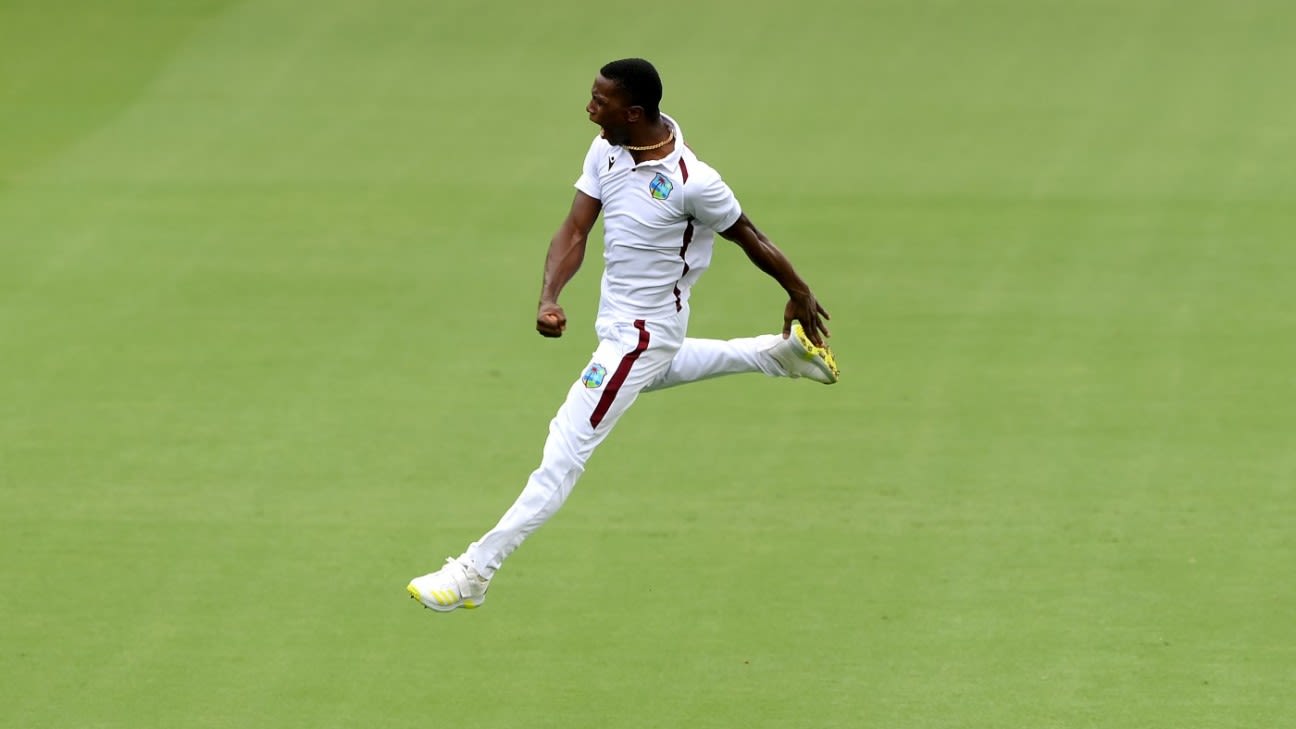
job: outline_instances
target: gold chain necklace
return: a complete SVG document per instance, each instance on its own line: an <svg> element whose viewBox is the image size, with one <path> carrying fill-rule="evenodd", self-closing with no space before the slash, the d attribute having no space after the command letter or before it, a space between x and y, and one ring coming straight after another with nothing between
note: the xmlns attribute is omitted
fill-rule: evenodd
<svg viewBox="0 0 1296 729"><path fill-rule="evenodd" d="M644 146L638 146L624 145L624 148L631 151L649 151L659 149L671 143L675 138L673 128L666 139L656 144Z"/></svg>

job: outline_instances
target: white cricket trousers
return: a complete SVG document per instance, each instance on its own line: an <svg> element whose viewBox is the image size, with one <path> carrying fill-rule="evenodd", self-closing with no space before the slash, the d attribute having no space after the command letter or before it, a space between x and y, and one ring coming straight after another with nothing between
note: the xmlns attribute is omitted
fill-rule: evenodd
<svg viewBox="0 0 1296 729"><path fill-rule="evenodd" d="M495 527L467 548L466 555L484 577L491 577L505 559L532 533L556 513L571 492L596 447L608 436L620 416L632 405L640 393L723 375L757 371L775 377L784 373L765 351L783 339L777 334L742 339L718 340L685 338L689 311L687 307L673 318L629 321L601 319L595 323L600 342L584 372L570 388L566 399L551 422L540 466L532 473L523 491Z"/></svg>

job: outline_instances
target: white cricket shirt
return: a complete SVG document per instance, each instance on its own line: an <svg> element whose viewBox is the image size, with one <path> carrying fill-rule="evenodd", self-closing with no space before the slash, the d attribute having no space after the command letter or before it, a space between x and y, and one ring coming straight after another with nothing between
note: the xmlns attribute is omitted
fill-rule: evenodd
<svg viewBox="0 0 1296 729"><path fill-rule="evenodd" d="M664 113L661 117L675 129L675 149L668 157L636 164L630 152L596 136L587 154L582 173L574 187L601 202L604 221L604 270L601 284L600 317L651 320L675 315L687 304L691 288L711 262L715 232L729 229L741 216L741 205L715 169L698 159L686 145L681 127Z"/></svg>

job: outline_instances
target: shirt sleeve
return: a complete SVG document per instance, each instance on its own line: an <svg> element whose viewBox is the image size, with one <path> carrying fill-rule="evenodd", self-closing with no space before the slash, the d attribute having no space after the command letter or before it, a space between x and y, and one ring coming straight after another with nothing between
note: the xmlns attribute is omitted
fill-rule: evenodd
<svg viewBox="0 0 1296 729"><path fill-rule="evenodd" d="M696 187L689 185L685 187L690 193L687 199L690 205L689 211L696 220L713 231L720 232L728 229L738 220L742 213L741 207L734 193L718 174L712 174L703 179L696 180Z"/></svg>
<svg viewBox="0 0 1296 729"><path fill-rule="evenodd" d="M576 189L597 200L602 200L598 161L601 157L600 150L600 138L596 137L589 150L584 161L582 173L574 185Z"/></svg>

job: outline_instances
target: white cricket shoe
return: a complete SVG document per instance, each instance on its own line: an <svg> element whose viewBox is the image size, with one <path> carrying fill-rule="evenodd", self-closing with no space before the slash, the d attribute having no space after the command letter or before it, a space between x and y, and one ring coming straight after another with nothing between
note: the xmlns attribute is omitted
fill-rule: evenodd
<svg viewBox="0 0 1296 729"><path fill-rule="evenodd" d="M788 377L795 378L805 377L824 384L833 384L839 380L839 370L832 352L828 346L818 347L810 341L799 323L794 323L791 329L791 335L786 339L782 339L767 351L780 366Z"/></svg>
<svg viewBox="0 0 1296 729"><path fill-rule="evenodd" d="M457 558L447 558L446 565L438 571L415 578L407 585L407 590L412 598L416 599L429 609L444 612L448 612L460 607L471 609L478 607L484 602L490 579L480 575L464 557Z"/></svg>

